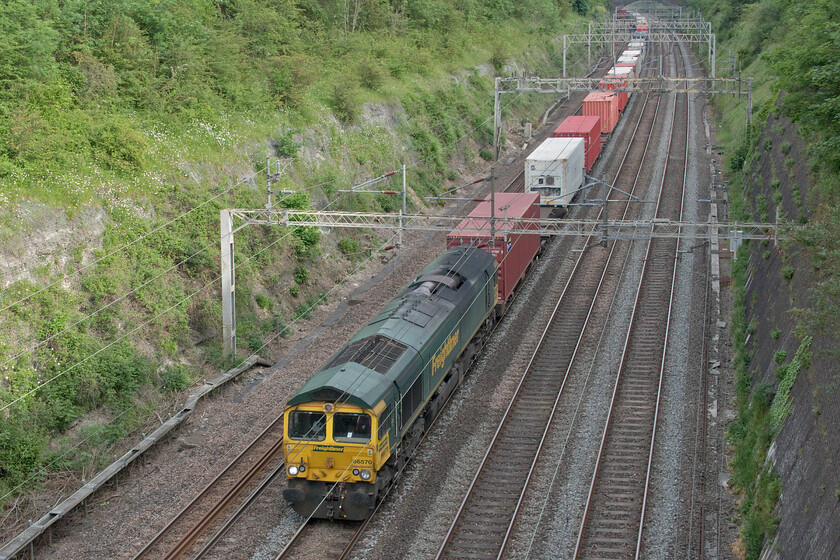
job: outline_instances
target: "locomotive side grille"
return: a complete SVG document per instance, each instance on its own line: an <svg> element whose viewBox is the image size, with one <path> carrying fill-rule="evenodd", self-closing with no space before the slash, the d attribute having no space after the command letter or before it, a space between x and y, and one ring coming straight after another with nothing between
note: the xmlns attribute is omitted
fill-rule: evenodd
<svg viewBox="0 0 840 560"><path fill-rule="evenodd" d="M376 335L365 339L357 341L349 345L325 367L329 368L348 362L354 362L382 374L386 373L400 357L406 349L405 345L380 335Z"/></svg>

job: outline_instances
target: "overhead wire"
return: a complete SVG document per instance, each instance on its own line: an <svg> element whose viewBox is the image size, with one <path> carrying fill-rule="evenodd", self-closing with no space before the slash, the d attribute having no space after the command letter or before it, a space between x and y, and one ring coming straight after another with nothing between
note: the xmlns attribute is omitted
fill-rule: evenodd
<svg viewBox="0 0 840 560"><path fill-rule="evenodd" d="M318 509L325 501L328 496L330 496L335 487L339 484L353 466L355 459L359 457L365 449L363 444L360 443L361 446L353 461L351 461L348 465L337 478L337 479L330 487L328 491L324 493L324 495L312 514L309 515L302 525L305 525L310 520ZM412 412L412 415L415 419L413 422L409 422L407 425L400 427L399 424L395 424L395 429L398 435L402 429L406 431L416 422L416 415L420 413L428 401L423 401L418 405L417 409ZM295 451L298 453L293 458L297 458L302 450L308 444L313 442L312 438L296 443L295 447L290 451ZM479 299L479 298L484 296L484 290L486 290L486 286L491 280L495 280L495 278L489 278L485 281L484 288L478 290L474 299L473 303ZM397 410L397 406L392 406L385 419L388 420L395 420L391 416L396 414ZM451 336L457 326L465 315L461 315L447 334ZM332 410L337 410L343 402L336 401L332 403L333 407ZM501 266L501 265L510 253L507 252L501 263L497 263L496 270L498 270ZM361 372L365 374L365 376L370 375L370 370ZM517 237L517 244L521 241L522 237ZM421 356L419 354L413 359L416 360ZM405 395L401 395L399 399L400 401ZM468 340L464 347L465 349L469 342ZM472 307L472 303L468 308L469 309L473 308ZM476 245L470 244L471 247ZM376 427L379 428L379 423ZM287 462L288 460L288 454L287 456ZM491 308L491 313L493 312ZM373 433L371 435L372 438Z"/></svg>
<svg viewBox="0 0 840 560"><path fill-rule="evenodd" d="M227 194L237 187L267 169L263 168L228 189L149 232L125 244L70 274L65 274L62 278L19 300L0 310L8 309L31 298L65 279L81 272L103 260L139 242L216 199ZM176 303L102 348L96 351L65 370L1 407L0 411L5 410L16 403L76 368L80 364L94 357L167 313L183 304L205 290L220 279L220 276L215 278ZM155 278L134 289L120 297L120 300L135 292L154 280L173 270L191 258L216 244L212 243L194 253ZM92 434L55 459L50 465L54 464L72 450L77 449L93 436ZM284 236L247 258L245 262L257 256L286 237ZM38 472L9 492L7 496L45 471L41 468ZM105 309L117 301L113 301L73 325L73 327L84 321L90 319L92 315ZM417 158L410 164L405 167L411 167L422 164L427 158ZM137 405L132 405L108 423L113 422ZM276 333L270 340L264 343L260 349L264 348L282 333ZM503 106L506 107L515 102L522 94L520 93ZM453 145L461 139L463 135L448 143L445 147ZM476 113L488 105L489 101L476 109L471 115ZM310 306L310 310L323 300L323 296ZM48 342L61 333L57 333L41 344ZM492 116L484 120L481 124L486 124ZM318 185L307 187L307 191L318 186ZM489 163L485 168L491 168L493 164ZM323 186L333 182L329 181L321 184ZM8 364L10 360L1 365ZM15 357L20 357L24 352ZM327 207L333 203L330 202Z"/></svg>
<svg viewBox="0 0 840 560"><path fill-rule="evenodd" d="M230 193L234 189L252 179L266 169L262 168L229 188L217 194L200 204L160 225L148 232L112 250L108 253L82 266L70 273L64 274L58 279L46 285L32 293L9 304L4 307L0 308L0 312L5 311L28 300L37 295L59 284L65 280L78 274L130 247L169 226L181 219L219 198Z"/></svg>
<svg viewBox="0 0 840 560"><path fill-rule="evenodd" d="M37 344L30 348L19 353L2 364L0 366L4 366L25 354L37 348L42 346L59 335L87 320L92 316L101 311L109 307L118 301L120 301L140 289L154 280L176 268L194 256L215 244L215 243L206 246L195 253L186 259L175 265L168 270L157 277L151 280L121 296L117 300L110 303L81 319L72 325L64 329L60 332L52 335L47 339ZM17 402L28 396L69 372L79 365L110 347L116 343L137 331L139 327L120 337L106 346L96 351L85 358L44 382L38 384L35 388L28 391L7 403L0 406L0 411L5 410ZM219 197L231 191L235 186L227 190L206 201L199 206L185 213L181 216L170 221L166 224L147 234L138 238L116 250L111 252L108 256L112 255L126 247L130 246L143 239L155 231L158 231L167 225L173 223L182 217L214 200ZM144 326L168 312L178 307L184 300L169 308L165 311L155 316L141 325ZM210 286L206 284L201 290L194 292L186 299L189 299ZM418 165L424 161L422 158L413 162L411 166ZM31 294L19 301L24 301L36 294ZM96 263L92 263L84 267L79 269L78 272ZM220 279L221 275L211 282L211 284ZM102 261L106 257L99 258L96 262ZM453 140L452 144L460 140L460 138ZM244 182L244 180L239 183L236 186ZM331 201L327 206L332 205ZM43 289L36 292L40 293ZM56 284L55 281L51 286ZM255 173L252 177L257 175ZM515 99L510 102L515 101Z"/></svg>

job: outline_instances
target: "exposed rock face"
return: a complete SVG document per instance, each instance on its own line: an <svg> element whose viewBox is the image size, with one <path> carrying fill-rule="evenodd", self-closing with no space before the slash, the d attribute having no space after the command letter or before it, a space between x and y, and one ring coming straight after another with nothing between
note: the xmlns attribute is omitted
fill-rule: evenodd
<svg viewBox="0 0 840 560"><path fill-rule="evenodd" d="M88 207L79 210L70 215L63 209L36 202L25 202L5 212L5 218L10 224L8 236L0 245L0 280L4 288L15 282L23 280L36 281L45 279L39 277L38 267L48 264L52 270L44 271L46 275L67 268L75 268L89 262L94 250L102 247L102 237L108 218L102 207Z"/></svg>
<svg viewBox="0 0 840 560"><path fill-rule="evenodd" d="M809 368L802 368L791 391L792 413L782 427L767 459L774 462L781 480L781 497L777 511L780 521L775 541L766 544L762 558L840 558L840 485L840 430L840 408L836 405L840 390L840 375L836 359L836 333L810 333L814 336L810 349L812 360ZM747 324L753 323L756 328L746 343L752 355L751 369L754 386L761 382L777 385L775 354L778 350L785 350L788 363L800 345L794 333L798 320L792 310L812 308L811 291L814 281L811 264L795 245L776 245L770 242L754 244L751 249L746 298ZM779 191L781 213L795 223L801 214L812 216L808 194L808 163L803 142L794 132L796 128L790 121L771 117L758 146L770 147L750 169L754 218L774 220ZM788 281L785 277L785 267L792 267L793 273ZM798 190L800 203L796 201L794 184ZM778 189L773 189L774 179L778 181Z"/></svg>

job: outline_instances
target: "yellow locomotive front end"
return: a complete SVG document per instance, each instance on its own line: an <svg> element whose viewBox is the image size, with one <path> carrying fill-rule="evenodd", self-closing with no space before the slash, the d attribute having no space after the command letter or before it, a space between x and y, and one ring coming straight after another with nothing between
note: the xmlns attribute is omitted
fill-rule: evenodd
<svg viewBox="0 0 840 560"><path fill-rule="evenodd" d="M284 414L284 455L289 486L284 492L284 497L299 514L308 517L347 519L366 519L375 506L381 481L377 475L389 456L388 426L379 424L380 416L385 409L384 403L371 410L348 404L336 404L324 402L311 402L288 407Z"/></svg>

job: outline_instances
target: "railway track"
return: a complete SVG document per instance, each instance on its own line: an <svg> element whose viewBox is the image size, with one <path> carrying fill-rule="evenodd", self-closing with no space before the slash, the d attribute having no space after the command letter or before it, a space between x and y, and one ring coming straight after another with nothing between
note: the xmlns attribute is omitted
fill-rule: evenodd
<svg viewBox="0 0 840 560"><path fill-rule="evenodd" d="M202 558L209 554L224 535L245 513L250 506L283 470L282 451L282 416L271 424L238 456L234 459L137 554L133 558L182 558L189 550L191 558ZM312 533L311 521L303 524L278 558L291 558L308 547L300 544ZM351 538L343 529L330 537L339 541L349 540L342 557L347 557L367 525L366 521L359 526ZM521 172L504 187L504 192L520 192L524 185L524 173ZM205 536L211 528L215 529L212 535ZM330 550L341 549L339 544Z"/></svg>
<svg viewBox="0 0 840 560"><path fill-rule="evenodd" d="M310 540L315 540L317 547L322 547L323 543L320 537L311 535L319 531L313 529L313 520L307 520L300 527L283 549L277 556L276 560L294 558L305 550L313 548L305 543ZM345 540L349 540L339 558L342 560L350 557L351 552L378 510L378 505L377 509L369 519L360 524L351 537L348 537L348 533L342 529L336 542L331 545L330 550L336 550L341 549ZM524 172L520 172L508 182L502 192L522 192L524 188ZM581 112L581 103L573 113ZM600 70L602 75L606 68ZM336 537L332 534L331 539Z"/></svg>
<svg viewBox="0 0 840 560"><path fill-rule="evenodd" d="M438 552L437 558L499 557L503 555L555 413L564 398L564 391L584 333L592 318L598 293L614 291L623 266L621 256L627 253L627 247L613 244L608 255L586 251L580 253L573 272L564 289L534 354ZM648 96L641 111L631 141L613 183L620 189L612 200L624 200L623 210L618 204L608 208L613 218L633 212L629 199L622 191L634 192L640 175L659 107L659 96Z"/></svg>
<svg viewBox="0 0 840 560"><path fill-rule="evenodd" d="M135 559L153 558L158 559L173 559L182 557L223 514L236 503L243 493L255 484L260 482L260 477L269 467L282 468L282 416L273 422L262 432L212 480L205 487L194 499L169 521L145 547L134 556Z"/></svg>
<svg viewBox="0 0 840 560"><path fill-rule="evenodd" d="M679 247L679 239L649 239L644 268L636 294L633 314L627 334L606 423L575 548L575 558L639 558L644 534L644 522L647 503L665 363ZM681 219L684 200L688 136L688 102L686 94L677 94L667 160L656 211L656 218L676 220ZM680 196L670 195L675 189Z"/></svg>
<svg viewBox="0 0 840 560"><path fill-rule="evenodd" d="M722 401L714 386L710 386L710 326L713 296L712 291L711 263L707 263L705 271L705 288L703 296L703 317L701 345L699 356L697 406L695 421L695 451L692 466L688 527L684 550L686 558L703 559L706 555L706 540L709 539L713 550L719 550L719 530L710 535L706 532L707 477L713 481L715 473L721 472L721 467L713 458L710 462L707 452L707 448L715 450L719 448L716 430L708 430L708 402L711 394L713 402ZM711 508L713 521L710 526L719 529L719 504ZM683 53L686 68L690 68L692 61L689 54Z"/></svg>
<svg viewBox="0 0 840 560"><path fill-rule="evenodd" d="M356 543L369 524L369 519L362 522L353 522L335 523L330 521L310 520L302 524L286 545L274 558L280 560L306 559L315 556L322 556L335 557L341 560L348 558ZM337 551L341 551L340 556Z"/></svg>

